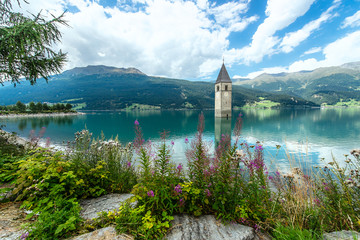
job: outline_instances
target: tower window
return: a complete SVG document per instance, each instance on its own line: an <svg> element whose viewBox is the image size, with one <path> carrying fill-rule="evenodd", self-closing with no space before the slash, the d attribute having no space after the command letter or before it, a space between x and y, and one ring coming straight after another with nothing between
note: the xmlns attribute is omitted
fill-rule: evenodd
<svg viewBox="0 0 360 240"><path fill-rule="evenodd" d="M219 91L219 86L217 86L217 91Z"/></svg>
<svg viewBox="0 0 360 240"><path fill-rule="evenodd" d="M225 91L229 90L228 89L228 85L225 85Z"/></svg>

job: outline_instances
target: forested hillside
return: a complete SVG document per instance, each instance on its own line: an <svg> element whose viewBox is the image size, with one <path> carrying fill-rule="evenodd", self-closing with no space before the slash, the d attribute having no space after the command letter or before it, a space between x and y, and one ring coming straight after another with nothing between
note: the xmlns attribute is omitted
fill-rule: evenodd
<svg viewBox="0 0 360 240"><path fill-rule="evenodd" d="M198 82L176 79L172 79L148 76L136 69L124 69L102 66L89 66L84 68L76 68L72 70L66 71L62 74L52 77L47 84L42 78L33 87L25 82L14 87L8 84L0 88L0 105L14 104L18 101L26 103L31 101L38 102L64 102L76 105L81 105L83 109L100 110L106 110L123 109L134 104L139 104L155 106L165 109L194 108L201 109L214 108L214 83L208 82ZM314 104L297 97L291 97L285 94L278 94L268 93L261 91L248 89L238 86L234 86L233 91L233 106L242 106L248 102L258 101L260 97L266 99L278 102L283 106L291 107L296 106L314 106Z"/></svg>

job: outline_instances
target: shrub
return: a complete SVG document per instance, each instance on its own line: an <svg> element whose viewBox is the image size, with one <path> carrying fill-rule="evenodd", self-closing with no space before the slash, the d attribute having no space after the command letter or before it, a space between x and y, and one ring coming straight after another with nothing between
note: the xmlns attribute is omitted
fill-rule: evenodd
<svg viewBox="0 0 360 240"><path fill-rule="evenodd" d="M77 132L76 135L75 140L68 150L67 158L74 166L74 172L81 180L84 187L90 190L87 192L82 191L83 197L91 196L96 197L104 194L108 192L116 192L121 193L126 192L130 192L132 188L137 182L137 178L132 160L132 145L130 144L124 147L120 144L117 138L113 140L104 141L104 137L94 140L91 133L87 130L82 130L81 132Z"/></svg>
<svg viewBox="0 0 360 240"><path fill-rule="evenodd" d="M28 230L29 236L25 239L62 239L65 237L69 237L74 230L78 227L81 220L80 215L80 206L75 198L71 199L65 199L60 196L47 203L53 206L46 211L42 211L36 221L32 225L28 226Z"/></svg>

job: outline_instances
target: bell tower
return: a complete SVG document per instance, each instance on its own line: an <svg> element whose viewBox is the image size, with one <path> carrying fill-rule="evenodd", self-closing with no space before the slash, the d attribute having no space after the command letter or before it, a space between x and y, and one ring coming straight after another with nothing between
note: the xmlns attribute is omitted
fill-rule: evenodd
<svg viewBox="0 0 360 240"><path fill-rule="evenodd" d="M232 82L227 71L223 62L221 69L215 84L215 117L227 118L231 117L232 113Z"/></svg>

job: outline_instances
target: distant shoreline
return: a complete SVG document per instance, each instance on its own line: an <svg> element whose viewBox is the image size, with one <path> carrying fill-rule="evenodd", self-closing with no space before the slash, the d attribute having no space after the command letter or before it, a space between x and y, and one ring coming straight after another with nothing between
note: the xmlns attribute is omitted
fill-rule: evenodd
<svg viewBox="0 0 360 240"><path fill-rule="evenodd" d="M81 112L71 112L67 113L61 112L63 113L34 113L26 114L28 113L22 114L0 114L0 118L11 118L28 117L43 117L64 116L71 116L84 115L87 113Z"/></svg>

